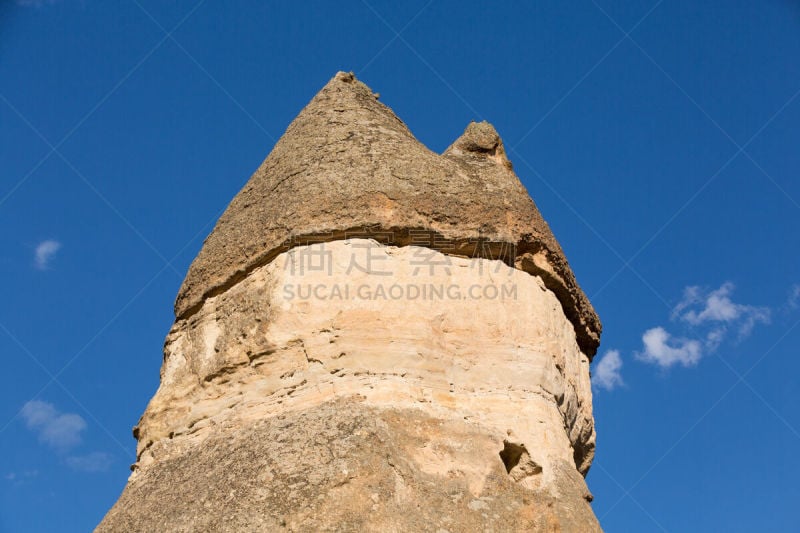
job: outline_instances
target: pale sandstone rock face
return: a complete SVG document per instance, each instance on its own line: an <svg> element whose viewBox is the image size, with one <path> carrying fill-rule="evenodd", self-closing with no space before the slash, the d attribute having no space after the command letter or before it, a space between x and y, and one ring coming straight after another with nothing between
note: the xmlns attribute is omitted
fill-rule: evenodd
<svg viewBox="0 0 800 533"><path fill-rule="evenodd" d="M138 428L140 468L179 447L179 440L199 441L210 428L232 419L241 424L291 410L307 408L342 396L361 395L370 406L407 408L423 406L430 414L472 421L488 429L499 439L524 444L535 461L544 467L551 456L568 462L576 459L579 471L587 471L595 448L587 356L580 352L571 323L562 314L559 302L538 277L513 269L498 261L452 257L421 247L385 247L373 241L357 239L300 247L283 254L222 295L208 299L200 311L187 320L178 322L167 337L161 387L148 407ZM360 270L371 260L372 273Z"/></svg>
<svg viewBox="0 0 800 533"><path fill-rule="evenodd" d="M591 466L595 445L589 370L602 327L548 227L511 168L498 135L489 123L471 124L443 155L433 154L415 139L402 122L352 75L339 73L297 117L265 162L229 206L192 265L176 300L176 321L165 342L160 386L135 429L137 460L127 487L97 529L111 531L599 531L583 476Z"/></svg>
<svg viewBox="0 0 800 533"><path fill-rule="evenodd" d="M178 321L167 338L161 385L138 425L139 459L126 494L159 484L165 464L176 465L207 453L211 442L237 441L263 420L314 417L317 409L338 409L337 417L348 421L353 415L387 417L406 427L395 453L409 470L401 485L379 490L379 499L426 505L428 484L454 487L434 520L421 529L449 528L443 518L455 519L465 504L474 516L461 526L506 528L509 524L549 524L557 530L572 523L596 529L582 476L592 462L594 439L588 357L582 353L557 298L540 279L495 260L459 258L420 247L385 247L374 241L357 239L293 248L222 294L208 299L191 318ZM264 517L264 531L281 519L294 530L348 529L335 515L294 509L288 504ZM392 515L398 507L385 508L378 522L358 522L363 526L404 529L405 517ZM348 492L358 493L357 484L381 480L372 467L347 478ZM125 505L123 497L103 524L106 529L118 528ZM549 502L547 520L524 503L527 489L530 501ZM506 496L507 490L523 499L511 506L486 503ZM321 499L338 482L328 478L319 488ZM261 443L270 454L280 454L280 443ZM438 430L414 430L420 420ZM300 442L296 453L312 453ZM373 491L359 496L371 500ZM343 433L336 438L357 438Z"/></svg>

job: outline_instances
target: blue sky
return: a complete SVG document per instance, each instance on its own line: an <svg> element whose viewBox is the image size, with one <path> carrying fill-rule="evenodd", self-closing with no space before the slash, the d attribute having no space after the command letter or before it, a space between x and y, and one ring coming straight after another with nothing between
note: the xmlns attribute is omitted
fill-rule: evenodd
<svg viewBox="0 0 800 533"><path fill-rule="evenodd" d="M183 275L219 215L297 113L337 70L353 70L434 150L443 151L471 120L490 120L500 132L517 171L564 248L578 278L605 323L603 342L594 364L598 451L588 481L602 525L609 531L764 531L796 528L791 502L800 498L798 342L800 314L799 269L800 173L800 3L793 0L542 1L489 4L444 1L295 3L182 1L4 0L0 7L0 275L5 281L0 308L0 346L5 384L0 390L0 531L87 531L97 523L122 490L135 454L131 430L157 386L163 339L172 322L172 304Z"/></svg>

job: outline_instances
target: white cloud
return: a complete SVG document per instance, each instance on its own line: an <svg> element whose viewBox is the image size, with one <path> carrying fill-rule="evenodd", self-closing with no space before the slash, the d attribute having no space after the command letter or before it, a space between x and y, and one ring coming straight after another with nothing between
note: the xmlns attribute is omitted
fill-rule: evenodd
<svg viewBox="0 0 800 533"><path fill-rule="evenodd" d="M701 290L699 286L691 286L684 288L683 298L674 308L671 315L671 319L675 319L679 317L681 313L688 307L696 304L702 301Z"/></svg>
<svg viewBox="0 0 800 533"><path fill-rule="evenodd" d="M62 246L60 242L53 240L44 240L36 246L34 257L34 265L39 270L47 270L51 261Z"/></svg>
<svg viewBox="0 0 800 533"><path fill-rule="evenodd" d="M620 371L622 366L622 360L618 350L608 350L603 356L596 365L591 379L592 383L595 387L611 390L618 386L623 385L623 382Z"/></svg>
<svg viewBox="0 0 800 533"><path fill-rule="evenodd" d="M642 334L643 349L634 355L638 360L658 365L663 368L668 368L678 364L687 367L695 366L705 354L715 352L733 331L740 340L750 335L757 324L769 324L771 319L771 308L748 305L735 302L732 297L735 287L733 283L727 282L714 290L707 290L695 285L684 288L682 300L673 308L670 318L680 330L683 335L674 335L661 326L650 328ZM794 304L800 306L800 285L796 285L790 294L789 305L793 304L792 296L795 296Z"/></svg>
<svg viewBox="0 0 800 533"><path fill-rule="evenodd" d="M81 434L87 427L85 420L77 414L71 413L62 413L57 410L54 405L43 401L33 400L26 403L21 410L21 414L25 421L27 427L38 434L40 441L60 451L70 449L81 442Z"/></svg>
<svg viewBox="0 0 800 533"><path fill-rule="evenodd" d="M684 296L682 300L673 310L672 317L677 318L694 326L700 326L706 324L724 324L738 329L738 335L740 339L749 336L756 324L760 323L769 324L771 316L769 308L740 304L733 301L731 295L735 287L732 283L726 282L717 289L706 293L698 287L687 287L684 291ZM721 341L725 329L715 328L714 335L717 341Z"/></svg>
<svg viewBox="0 0 800 533"><path fill-rule="evenodd" d="M644 350L636 354L637 358L643 361L656 364L664 368L668 368L675 364L680 364L687 367L696 365L703 355L702 344L699 340L680 338L673 338L663 327L656 327L646 331L642 336Z"/></svg>
<svg viewBox="0 0 800 533"><path fill-rule="evenodd" d="M706 336L705 343L705 347L707 351L712 352L717 349L724 339L727 330L723 326L710 330Z"/></svg>
<svg viewBox="0 0 800 533"><path fill-rule="evenodd" d="M71 456L66 459L66 464L72 469L85 472L103 472L108 470L111 465L113 459L111 455L105 452L92 452L88 454L80 456Z"/></svg>

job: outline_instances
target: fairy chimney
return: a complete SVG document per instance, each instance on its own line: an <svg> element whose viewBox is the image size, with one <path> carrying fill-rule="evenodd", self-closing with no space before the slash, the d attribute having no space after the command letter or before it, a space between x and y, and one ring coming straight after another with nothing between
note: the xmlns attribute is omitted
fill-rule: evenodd
<svg viewBox="0 0 800 533"><path fill-rule="evenodd" d="M601 323L577 282L557 241L514 172L496 130L486 122L472 123L441 156L422 145L401 120L352 74L339 72L304 108L224 213L191 266L175 301L176 320L165 341L160 386L134 429L138 457L125 490L96 531L584 531L599 531L584 478L593 458L595 442L588 363L598 348Z"/></svg>

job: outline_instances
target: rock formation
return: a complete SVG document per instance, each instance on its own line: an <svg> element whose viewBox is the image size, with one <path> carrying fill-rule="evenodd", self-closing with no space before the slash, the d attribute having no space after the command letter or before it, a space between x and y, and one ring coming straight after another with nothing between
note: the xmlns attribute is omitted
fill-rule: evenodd
<svg viewBox="0 0 800 533"><path fill-rule="evenodd" d="M135 429L137 461L124 492L97 531L599 531L583 476L591 465L595 442L588 363L598 348L601 326L552 233L512 169L498 134L489 123L472 123L442 156L429 151L373 92L351 74L339 73L307 105L225 212L191 266L175 302L176 321L166 339L160 386Z"/></svg>

